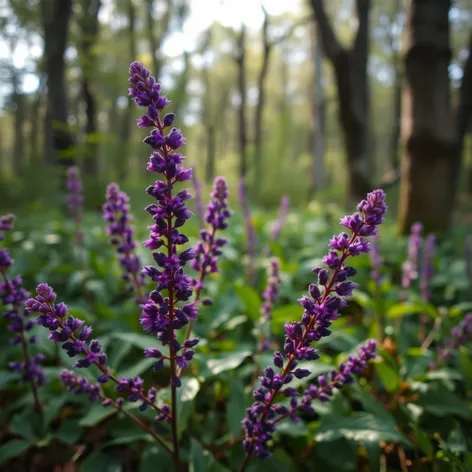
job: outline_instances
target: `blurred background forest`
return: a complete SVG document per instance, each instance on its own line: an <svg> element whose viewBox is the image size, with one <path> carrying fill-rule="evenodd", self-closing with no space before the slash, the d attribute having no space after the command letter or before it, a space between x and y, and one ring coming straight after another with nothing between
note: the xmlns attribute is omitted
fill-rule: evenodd
<svg viewBox="0 0 472 472"><path fill-rule="evenodd" d="M472 0L422 0L266 0L262 2L251 0L0 0L0 209L11 211L40 211L57 204L57 196L64 191L64 169L75 162L81 167L90 209L99 209L107 182L118 181L139 202L144 200L145 181L142 136L134 121L140 116L126 93L129 62L140 59L164 85L188 142L184 153L207 189L216 175L226 175L233 190L241 177L246 179L252 203L263 209L277 206L282 195L289 195L293 206L303 206L312 199L355 202L370 189L382 186L398 197L399 227L405 232L415 220L423 221L427 230L440 231L449 227L452 213L467 211L472 193L472 148L467 138L472 108L472 60L469 54L472 25ZM394 197L388 203L396 207Z"/></svg>

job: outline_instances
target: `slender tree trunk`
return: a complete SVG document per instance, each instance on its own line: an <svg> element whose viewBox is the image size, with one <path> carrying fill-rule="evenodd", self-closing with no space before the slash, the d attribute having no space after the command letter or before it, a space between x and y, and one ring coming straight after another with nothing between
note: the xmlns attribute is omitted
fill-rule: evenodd
<svg viewBox="0 0 472 472"><path fill-rule="evenodd" d="M20 78L17 72L13 72L12 79L13 92L12 101L15 107L13 124L14 128L13 132L14 138L12 158L12 167L14 175L18 177L20 176L24 165L24 124L26 116L25 102L25 98L19 89L19 84Z"/></svg>
<svg viewBox="0 0 472 472"><path fill-rule="evenodd" d="M86 175L97 175L98 171L98 148L97 143L93 136L98 132L97 115L97 108L95 92L92 78L96 65L96 59L93 48L97 41L99 33L99 25L98 16L101 5L101 0L82 0L81 36L82 71L81 94L85 105L86 115L86 125L85 129L86 137L86 149L84 165L84 170Z"/></svg>
<svg viewBox="0 0 472 472"><path fill-rule="evenodd" d="M323 55L321 44L321 37L318 27L314 21L311 26L311 40L314 88L312 88L313 140L312 152L313 160L312 183L310 191L310 197L317 191L321 190L325 187L324 164L325 142L325 97L323 81L324 72Z"/></svg>
<svg viewBox="0 0 472 472"><path fill-rule="evenodd" d="M236 58L238 69L238 89L240 100L238 111L239 134L239 138L238 142L239 146L240 161L239 170L240 178L245 178L247 173L247 133L246 128L247 124L246 117L246 97L247 93L246 86L246 73L245 69L246 53L245 49L246 35L246 29L245 25L242 25L241 30L238 36L238 54Z"/></svg>
<svg viewBox="0 0 472 472"><path fill-rule="evenodd" d="M368 138L369 92L367 70L367 65L369 46L369 21L370 0L356 0L356 8L359 24L352 48L347 50L342 46L336 37L325 11L322 0L311 0L312 9L321 35L324 53L333 65L338 94L338 108L339 118L343 131L348 173L348 196L350 200L360 200L371 188L370 180L371 166L369 159L369 149Z"/></svg>
<svg viewBox="0 0 472 472"><path fill-rule="evenodd" d="M263 165L263 117L265 102L265 84L268 71L270 58L273 45L269 40L268 35L269 20L266 12L264 10L264 21L262 31L263 52L261 68L260 68L257 81L258 95L255 113L255 121L254 126L255 130L254 139L255 163L255 168L254 183L262 183L262 177L261 172ZM253 185L254 190L260 189L260 185Z"/></svg>
<svg viewBox="0 0 472 472"><path fill-rule="evenodd" d="M118 168L118 179L121 181L125 180L129 166L129 144L131 136L131 130L134 108L132 98L128 95L128 104L123 116L121 135L120 137L122 148ZM127 3L128 27L129 49L129 58L130 62L136 60L137 53L136 40L136 12L133 0L128 0Z"/></svg>
<svg viewBox="0 0 472 472"><path fill-rule="evenodd" d="M163 41L169 30L169 26L172 15L173 0L166 0L166 9L161 19L157 20L155 16L155 0L146 0L147 11L146 20L146 29L152 60L153 74L158 80L160 76L162 65L161 54L162 56L161 48ZM157 35L155 26L159 26Z"/></svg>
<svg viewBox="0 0 472 472"><path fill-rule="evenodd" d="M406 233L414 222L421 221L427 231L445 231L449 225L455 188L455 168L458 157L457 134L450 99L448 68L450 59L450 38L449 15L450 0L410 0L408 7L408 20L407 29L408 47L405 60L405 85L402 118L402 138L404 142L399 214L399 228L402 233Z"/></svg>
<svg viewBox="0 0 472 472"><path fill-rule="evenodd" d="M74 139L68 126L68 105L65 74L66 66L64 56L68 38L70 20L72 12L72 0L42 0L41 4L44 33L44 50L47 81L47 106L45 122L45 153L46 161L50 163L60 163L64 165L70 165L74 160L67 151L74 145ZM60 155L66 153L66 158Z"/></svg>

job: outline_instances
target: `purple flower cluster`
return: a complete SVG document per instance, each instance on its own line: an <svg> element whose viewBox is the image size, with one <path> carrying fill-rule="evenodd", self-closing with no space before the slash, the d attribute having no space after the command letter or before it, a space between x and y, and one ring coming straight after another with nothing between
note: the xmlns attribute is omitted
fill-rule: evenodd
<svg viewBox="0 0 472 472"><path fill-rule="evenodd" d="M135 253L136 244L133 238L134 232L134 228L128 223L133 219L129 212L129 196L124 192L122 192L117 184L112 183L108 185L106 192L106 202L103 206L103 216L108 225L107 231L110 237L110 243L117 248L116 250L119 255L119 260L124 272L122 279L130 283L129 290L134 292L138 299L142 302L142 287L144 283L144 279L141 274L141 262L139 258Z"/></svg>
<svg viewBox="0 0 472 472"><path fill-rule="evenodd" d="M21 276L17 275L10 279L7 273L8 269L14 264L14 260L10 256L7 249L1 247L0 252L0 298L4 307L4 311L3 315L8 324L8 329L14 337L10 340L13 345L22 345L23 361L12 361L9 365L12 370L20 373L22 382L27 383L32 383L35 395L36 397L36 386L40 386L44 384L45 380L45 375L41 368L41 362L45 359L41 353L31 357L28 351L28 346L36 343L36 336L29 336L28 333L35 324L33 320L29 319L24 309L25 302L29 295L23 286ZM0 216L0 241L4 240L4 234L13 229L14 215ZM36 403L39 403L36 398Z"/></svg>
<svg viewBox="0 0 472 472"><path fill-rule="evenodd" d="M149 300L142 305L141 324L146 332L155 333L164 346L168 346L171 371L171 385L178 388L181 384L180 378L176 375L176 365L185 366L195 353L190 349L186 350L184 355L179 352L199 342L195 339L189 340L183 345L177 340L175 331L197 318L198 309L195 303L188 303L178 306L178 302L187 302L193 293L191 278L184 273L184 265L195 257L193 249L189 249L178 252L177 247L188 242L188 237L179 230L192 215L185 202L192 197L186 189L173 194L175 184L191 180L192 171L183 167L184 156L176 151L186 143L180 129L172 128L167 132L174 122L175 114L169 113L162 117L162 110L171 103L166 96L161 95L161 87L140 62L133 62L130 66L130 82L132 86L128 91L136 104L147 109L145 114L138 121L138 126L145 128L152 128L150 135L143 140L153 149L147 166L148 171L159 174L162 178L147 188L147 193L156 199L156 204L149 205L146 209L153 218L155 224L150 227L150 238L145 242L145 246L154 251L153 257L158 267L145 266L142 272L157 284L156 289L150 293ZM155 353L156 358L155 371L163 366L162 357Z"/></svg>
<svg viewBox="0 0 472 472"><path fill-rule="evenodd" d="M428 235L425 242L424 247L422 261L421 273L420 288L421 292L421 296L424 301L429 301L431 297L431 279L433 275L434 267L434 256L436 243L436 239L434 235Z"/></svg>
<svg viewBox="0 0 472 472"><path fill-rule="evenodd" d="M203 282L206 275L210 273L214 273L218 272L218 258L222 253L221 249L227 242L226 238L216 238L216 232L227 228L228 224L227 220L231 215L227 202L228 194L228 187L226 181L223 177L216 177L211 195L211 199L205 215L205 221L209 224L209 229L201 229L200 234L201 239L194 248L195 257L191 264L192 268L199 272L199 278L194 280L194 286L197 298L203 288Z"/></svg>
<svg viewBox="0 0 472 472"><path fill-rule="evenodd" d="M102 350L100 343L97 339L88 340L92 333L92 329L84 324L84 322L70 315L67 306L63 303L56 303L56 294L48 284L42 283L37 286L36 293L36 297L26 300L26 308L29 313L39 313L36 323L50 330L49 339L56 344L62 343L62 347L70 357L82 356L75 362L74 366L80 368L86 368L94 364L99 367L102 373L98 379L99 383L105 383L109 380L110 376L107 365L107 356Z"/></svg>
<svg viewBox="0 0 472 472"><path fill-rule="evenodd" d="M445 339L443 347L438 349L439 361L442 362L453 358L459 347L468 343L472 338L472 312L465 315L463 319L450 331L450 336Z"/></svg>
<svg viewBox="0 0 472 472"><path fill-rule="evenodd" d="M377 226L381 224L387 209L384 191L376 190L367 195L366 199L357 205L358 212L341 219L340 223L349 230L350 234L344 232L332 238L329 245L331 249L323 261L327 268L318 267L312 270L318 275L318 284L309 285L309 296L304 296L299 300L304 310L301 322L286 323L285 331L284 353L274 352L273 363L281 372L276 374L272 368L266 369L260 380L261 386L254 391L255 403L247 411L247 415L243 422L245 429L244 447L248 458L254 453L261 457L265 457L269 454L267 444L278 417L284 414L282 404L273 404L278 394L294 399L299 395L296 389L288 386L294 377L300 379L310 375L310 370L297 368L297 363L301 360L313 361L319 358L318 351L311 344L330 334L329 326L340 316L339 310L347 305L343 297L350 296L356 284L348 279L357 273L354 268L345 264L347 258L369 252L369 244L364 237L377 235ZM371 352L374 345L370 342L365 352Z"/></svg>
<svg viewBox="0 0 472 472"><path fill-rule="evenodd" d="M192 174L192 180L195 193L195 212L200 229L203 226L203 222L204 214L202 199L202 186L200 181L196 175L195 169L193 169Z"/></svg>
<svg viewBox="0 0 472 472"><path fill-rule="evenodd" d="M95 401L99 398L101 398L101 393L99 384L91 384L84 376L80 377L75 373L71 371L65 369L61 371L60 375L62 383L67 389L69 391L78 394L84 393L88 393L90 401Z"/></svg>
<svg viewBox="0 0 472 472"><path fill-rule="evenodd" d="M69 211L76 224L76 241L79 246L83 243L83 234L80 227L82 220L83 205L84 203L83 191L79 168L74 166L68 168L67 173L67 178L66 187L68 191L67 200Z"/></svg>
<svg viewBox="0 0 472 472"><path fill-rule="evenodd" d="M370 256L372 266L371 275L372 280L374 281L377 292L380 290L380 285L382 276L381 272L381 268L384 262L384 261L380 254L379 245L378 234L372 238Z"/></svg>
<svg viewBox="0 0 472 472"><path fill-rule="evenodd" d="M419 275L419 254L422 244L422 239L421 235L423 230L423 225L418 222L412 225L408 246L408 256L402 267L402 286L404 289L408 289L413 281L417 279ZM405 294L403 296L405 299Z"/></svg>
<svg viewBox="0 0 472 472"><path fill-rule="evenodd" d="M283 196L281 199L278 219L272 228L271 237L272 241L277 241L284 226L288 213L290 200L287 196Z"/></svg>
<svg viewBox="0 0 472 472"><path fill-rule="evenodd" d="M248 271L248 277L250 282L252 283L254 279L254 262L256 246L256 240L254 224L253 224L247 197L246 183L245 183L244 179L240 179L238 186L238 192L239 200L241 204L243 211L244 220L246 229L247 252L249 260Z"/></svg>

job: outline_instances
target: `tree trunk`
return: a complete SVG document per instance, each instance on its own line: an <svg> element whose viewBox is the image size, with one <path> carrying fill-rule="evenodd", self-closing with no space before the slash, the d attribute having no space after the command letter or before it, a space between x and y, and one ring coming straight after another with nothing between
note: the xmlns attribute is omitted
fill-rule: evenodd
<svg viewBox="0 0 472 472"><path fill-rule="evenodd" d="M260 187L257 183L261 184L262 180L261 170L263 166L263 117L265 102L265 83L268 71L270 58L273 44L269 40L268 34L269 18L264 9L264 21L262 31L263 53L261 68L260 68L257 81L258 96L256 105L254 126L255 130L254 138L255 164L254 182L256 183L253 188L255 192Z"/></svg>
<svg viewBox="0 0 472 472"><path fill-rule="evenodd" d="M81 88L81 94L85 105L86 113L86 125L85 129L86 137L86 148L84 166L84 171L86 175L98 175L98 149L97 142L93 135L98 132L97 119L97 110L95 92L92 82L92 76L96 66L96 57L93 51L93 48L97 41L99 33L99 25L98 16L101 5L101 0L82 0L82 6L83 10L80 24L81 28L82 77Z"/></svg>
<svg viewBox="0 0 472 472"><path fill-rule="evenodd" d="M131 135L131 129L134 110L134 105L132 97L128 96L128 102L126 110L124 111L121 134L121 142L122 146L118 169L118 180L122 182L127 176L129 164L129 143ZM128 27L129 45L129 62L136 60L137 53L136 40L136 14L135 7L132 0L128 0L127 3Z"/></svg>
<svg viewBox="0 0 472 472"><path fill-rule="evenodd" d="M371 190L368 135L369 95L367 67L369 44L369 28L368 24L370 5L370 0L356 0L356 9L359 23L354 43L351 49L347 50L341 45L336 37L325 11L322 0L311 0L312 9L321 35L324 52L333 65L338 94L338 110L339 118L343 132L348 174L348 200L355 201L364 198L367 192Z"/></svg>
<svg viewBox="0 0 472 472"><path fill-rule="evenodd" d="M310 197L312 197L314 193L323 189L325 185L324 168L325 138L325 97L323 81L324 72L323 55L321 45L321 36L318 27L314 21L311 26L311 41L314 87L312 91L313 134L313 144L311 152L313 157L312 178Z"/></svg>
<svg viewBox="0 0 472 472"><path fill-rule="evenodd" d="M245 25L242 25L241 30L238 36L238 54L236 58L238 69L238 89L240 100L238 111L239 135L239 141L238 139L240 159L239 172L241 179L245 178L247 173L247 152L246 109L246 96L247 92L246 87L245 62L246 58L245 44L246 34L246 29Z"/></svg>
<svg viewBox="0 0 472 472"><path fill-rule="evenodd" d="M12 100L14 107L14 118L13 122L14 128L13 132L14 138L12 157L12 168L15 176L20 177L24 164L24 124L26 116L25 103L25 96L20 92L19 87L20 78L17 72L15 70L12 75L12 81L13 93Z"/></svg>
<svg viewBox="0 0 472 472"><path fill-rule="evenodd" d="M64 56L68 38L69 26L72 10L72 0L42 0L41 4L44 33L44 50L47 81L47 106L45 122L45 153L46 161L52 164L57 163L70 166L74 160L68 151L74 144L74 139L68 126L68 113L65 71L66 66Z"/></svg>
<svg viewBox="0 0 472 472"><path fill-rule="evenodd" d="M458 157L457 134L450 99L448 68L451 54L449 19L450 0L410 0L408 7L407 39L408 43L405 61L405 85L402 118L402 137L404 144L399 213L399 228L402 233L407 233L412 224L417 221L422 222L427 232L446 230L449 225L455 188L454 170Z"/></svg>

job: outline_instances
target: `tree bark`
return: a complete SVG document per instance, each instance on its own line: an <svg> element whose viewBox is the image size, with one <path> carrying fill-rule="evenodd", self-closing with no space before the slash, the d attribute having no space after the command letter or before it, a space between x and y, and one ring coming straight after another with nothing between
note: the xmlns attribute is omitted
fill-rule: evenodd
<svg viewBox="0 0 472 472"><path fill-rule="evenodd" d="M13 124L14 128L13 133L14 139L12 157L12 168L15 176L20 177L24 164L24 124L26 116L25 102L25 98L23 94L19 89L20 76L17 71L13 70L12 73L12 85L13 89L12 102L14 106L14 117Z"/></svg>
<svg viewBox="0 0 472 472"><path fill-rule="evenodd" d="M81 94L85 105L86 115L86 124L85 128L86 138L86 146L84 166L84 171L86 175L97 175L98 171L98 149L97 142L94 136L98 131L97 118L97 108L95 92L92 81L93 71L95 70L96 60L93 48L97 41L99 33L99 25L98 16L101 5L101 0L82 0L82 17L80 21L81 31L82 75L81 88Z"/></svg>
<svg viewBox="0 0 472 472"><path fill-rule="evenodd" d="M246 114L246 97L247 93L246 86L246 73L245 69L246 53L245 49L246 35L246 26L243 24L237 40L237 44L238 50L236 60L238 68L238 76L237 83L240 100L238 111L238 127L239 125L238 139L240 159L239 172L241 179L245 178L247 173L247 147Z"/></svg>
<svg viewBox="0 0 472 472"><path fill-rule="evenodd" d="M339 118L343 131L348 174L348 199L356 201L365 197L366 193L371 190L368 136L369 92L367 70L367 65L369 46L369 20L370 0L356 0L356 8L358 20L358 27L353 46L348 50L343 47L338 40L332 28L321 0L311 0L312 10L320 32L324 53L333 65L338 93L338 108Z"/></svg>
<svg viewBox="0 0 472 472"><path fill-rule="evenodd" d="M66 66L64 56L68 38L70 20L72 12L72 0L42 0L42 17L44 33L44 50L47 81L47 107L45 121L45 153L46 161L51 164L58 163L65 165L71 165L74 161L69 152L75 141L68 125L68 105L65 72Z"/></svg>
<svg viewBox="0 0 472 472"><path fill-rule="evenodd" d="M400 194L399 219L399 228L402 233L407 233L414 222L419 221L423 223L426 231L443 231L447 229L450 222L456 184L455 171L459 157L458 138L450 97L448 68L451 57L449 15L450 0L410 0L408 7L407 42L407 51L405 59L405 85L402 118L402 138L404 145Z"/></svg>

